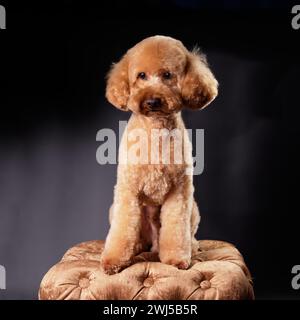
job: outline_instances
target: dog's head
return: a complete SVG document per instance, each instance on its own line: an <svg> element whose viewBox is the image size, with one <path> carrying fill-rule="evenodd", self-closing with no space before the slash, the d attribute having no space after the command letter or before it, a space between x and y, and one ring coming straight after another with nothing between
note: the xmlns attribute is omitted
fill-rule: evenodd
<svg viewBox="0 0 300 320"><path fill-rule="evenodd" d="M185 48L181 42L172 38L163 36L153 36L142 41L128 51L119 62L113 65L108 75L106 94L107 99L115 106L125 111L130 110L135 113L139 113L148 116L166 116L172 113L180 111L183 106L192 109L201 109L208 105L217 95L218 91L218 83L208 66L205 57L196 51L190 52Z"/></svg>

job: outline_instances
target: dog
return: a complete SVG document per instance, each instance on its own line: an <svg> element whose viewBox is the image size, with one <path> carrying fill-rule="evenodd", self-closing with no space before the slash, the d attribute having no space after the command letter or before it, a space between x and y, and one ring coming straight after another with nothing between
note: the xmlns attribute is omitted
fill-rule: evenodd
<svg viewBox="0 0 300 320"><path fill-rule="evenodd" d="M200 214L196 203L194 199L192 149L181 115L181 110L185 108L195 110L203 109L218 95L218 83L208 65L205 56L197 50L188 51L180 41L167 36L154 36L145 39L129 49L119 62L113 65L107 77L106 97L111 104L124 111L132 111L126 130L127 134L136 129L144 129L148 134L149 144L151 140L151 130L156 129L179 130L184 136L185 159L178 165L174 158L168 164L160 163L153 164L149 163L133 164L120 162L126 155L126 150L131 146L124 134L120 144L119 161L113 204L110 209L110 228L101 258L101 268L108 274L115 274L130 265L134 256L151 248L151 252L157 252L161 262L182 269L187 269L190 265L193 249L196 245L195 235L200 221ZM174 148L174 140L170 141L170 149Z"/></svg>

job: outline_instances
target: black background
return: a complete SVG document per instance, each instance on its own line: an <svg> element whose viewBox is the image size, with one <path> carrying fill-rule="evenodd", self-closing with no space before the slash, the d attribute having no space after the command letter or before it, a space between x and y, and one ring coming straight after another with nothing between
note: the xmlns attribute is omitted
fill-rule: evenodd
<svg viewBox="0 0 300 320"><path fill-rule="evenodd" d="M0 30L1 69L0 188L0 262L7 270L7 291L0 291L0 299L36 299L39 282L43 275L61 256L67 248L79 242L99 238L105 239L108 229L107 217L116 175L116 165L99 166L94 155L99 144L94 138L100 128L118 128L118 120L127 119L129 115L113 108L104 99L105 75L113 61L117 61L126 50L145 37L157 34L168 35L179 39L190 49L197 43L207 55L211 67L220 83L219 96L210 107L198 113L185 112L184 117L187 128L205 128L205 169L203 174L194 178L195 194L202 216L198 239L217 239L233 242L243 254L254 279L256 297L263 299L300 298L300 292L291 288L291 269L296 264L300 264L298 194L299 168L299 124L300 31L291 28L291 3L284 1L254 1L244 4L238 2L177 1L104 2L46 1L34 3L30 1L8 3L1 1L7 11L7 30Z"/></svg>

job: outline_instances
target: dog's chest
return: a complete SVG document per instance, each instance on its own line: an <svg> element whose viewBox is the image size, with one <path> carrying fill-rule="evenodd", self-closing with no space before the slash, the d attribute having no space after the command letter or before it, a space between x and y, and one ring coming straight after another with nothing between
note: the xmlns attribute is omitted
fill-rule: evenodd
<svg viewBox="0 0 300 320"><path fill-rule="evenodd" d="M128 124L126 132L122 139L120 150L120 160L128 159L127 163L118 166L118 179L140 197L144 205L162 205L171 189L180 185L186 173L186 169L190 166L191 149L191 145L180 114L177 114L171 117L160 119L155 119L132 115ZM144 132L138 140L130 138L137 128L139 133ZM136 157L131 157L133 150L138 160L144 160L136 163L130 160L136 160Z"/></svg>
<svg viewBox="0 0 300 320"><path fill-rule="evenodd" d="M141 195L143 200L146 205L162 205L167 195L172 187L176 185L184 174L184 170L181 166L169 165L153 165L150 171L148 167L140 177L141 181Z"/></svg>

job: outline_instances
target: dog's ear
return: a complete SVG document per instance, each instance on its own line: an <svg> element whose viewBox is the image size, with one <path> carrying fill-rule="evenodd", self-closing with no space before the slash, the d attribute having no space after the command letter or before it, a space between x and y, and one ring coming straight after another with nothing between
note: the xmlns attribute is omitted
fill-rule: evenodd
<svg viewBox="0 0 300 320"><path fill-rule="evenodd" d="M188 52L187 57L187 63L185 73L182 84L181 89L183 101L185 106L191 109L201 109L205 107L214 100L218 93L218 83L208 66L205 56L199 53L198 50L193 50L192 52Z"/></svg>
<svg viewBox="0 0 300 320"><path fill-rule="evenodd" d="M117 63L113 64L107 76L106 97L111 104L120 109L124 111L128 111L127 103L129 96L129 92L128 69L128 56L126 55Z"/></svg>

